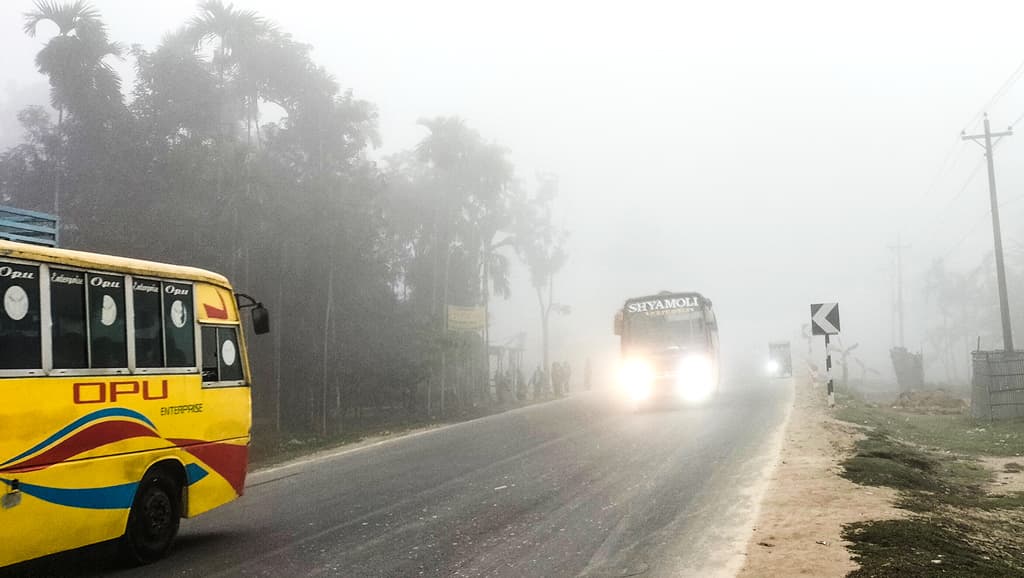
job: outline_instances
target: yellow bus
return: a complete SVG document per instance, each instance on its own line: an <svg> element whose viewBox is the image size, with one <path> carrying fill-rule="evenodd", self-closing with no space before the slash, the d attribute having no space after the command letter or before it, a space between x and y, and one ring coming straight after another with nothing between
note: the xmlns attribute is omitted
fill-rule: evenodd
<svg viewBox="0 0 1024 578"><path fill-rule="evenodd" d="M239 310L250 307L256 334L269 331L268 311L250 297L235 293L225 277L204 270L0 240L0 567L65 550L119 538L124 555L138 563L151 562L166 553L176 535L181 517L192 517L232 501L242 494L246 475L251 420L250 375Z"/></svg>

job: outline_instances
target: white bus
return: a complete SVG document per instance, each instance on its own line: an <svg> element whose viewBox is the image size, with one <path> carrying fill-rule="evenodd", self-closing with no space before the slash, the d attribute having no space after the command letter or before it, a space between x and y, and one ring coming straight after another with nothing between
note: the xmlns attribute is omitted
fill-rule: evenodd
<svg viewBox="0 0 1024 578"><path fill-rule="evenodd" d="M621 352L620 387L629 400L636 406L657 401L681 401L691 403L703 402L714 394L719 384L719 344L717 322L711 301L699 293L689 292L678 293L662 292L657 294L628 299L615 317L615 333L620 336Z"/></svg>

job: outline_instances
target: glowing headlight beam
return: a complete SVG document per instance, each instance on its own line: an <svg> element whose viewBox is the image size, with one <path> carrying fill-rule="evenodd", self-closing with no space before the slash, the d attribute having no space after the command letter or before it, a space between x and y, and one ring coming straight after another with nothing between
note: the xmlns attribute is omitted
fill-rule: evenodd
<svg viewBox="0 0 1024 578"><path fill-rule="evenodd" d="M623 365L620 371L620 383L629 397L635 401L641 401L647 398L651 395L655 378L655 372L650 364L640 359L629 359Z"/></svg>
<svg viewBox="0 0 1024 578"><path fill-rule="evenodd" d="M711 361L706 355L691 355L684 358L680 363L677 381L677 392L684 401L694 403L708 399L714 392L714 385L713 369Z"/></svg>

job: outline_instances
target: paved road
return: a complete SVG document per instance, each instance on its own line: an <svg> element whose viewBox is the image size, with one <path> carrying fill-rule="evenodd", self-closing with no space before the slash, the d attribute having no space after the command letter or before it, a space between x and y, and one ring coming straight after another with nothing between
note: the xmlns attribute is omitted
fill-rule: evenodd
<svg viewBox="0 0 1024 578"><path fill-rule="evenodd" d="M593 392L323 458L251 474L245 498L219 510L186 522L171 557L144 569L122 570L103 561L104 547L60 555L18 567L19 573L214 576L660 576L728 574L741 559L766 465L771 462L791 400L791 388L782 381L729 387L708 407L628 414L608 395Z"/></svg>

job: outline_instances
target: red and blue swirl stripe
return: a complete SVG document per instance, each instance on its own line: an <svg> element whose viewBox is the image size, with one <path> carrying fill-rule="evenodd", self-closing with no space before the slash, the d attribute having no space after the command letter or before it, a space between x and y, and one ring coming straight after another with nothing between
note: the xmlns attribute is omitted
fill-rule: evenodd
<svg viewBox="0 0 1024 578"><path fill-rule="evenodd" d="M45 469L84 453L110 444L130 439L148 437L163 439L150 419L138 412L125 408L118 407L98 410L75 420L37 444L0 464L0 482L12 488L16 485L21 492L47 502L72 507L94 509L109 509L130 508L135 495L137 482L102 487L84 488L63 488L44 486L21 482L9 476ZM192 485L208 475L208 471L194 462L185 466L188 485Z"/></svg>

